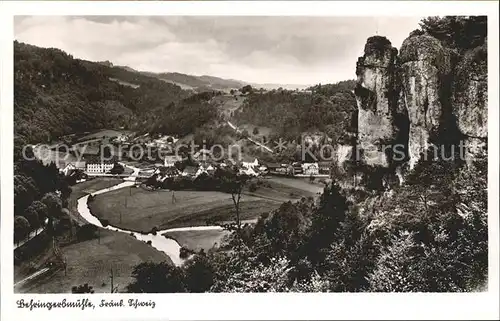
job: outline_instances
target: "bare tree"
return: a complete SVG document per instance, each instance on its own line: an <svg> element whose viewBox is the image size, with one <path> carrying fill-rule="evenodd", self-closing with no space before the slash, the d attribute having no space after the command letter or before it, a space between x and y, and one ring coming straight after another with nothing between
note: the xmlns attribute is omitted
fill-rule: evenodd
<svg viewBox="0 0 500 321"><path fill-rule="evenodd" d="M240 205L241 195L244 188L251 178L249 175L243 174L239 174L238 169L234 168L224 176L224 188L226 192L230 193L232 198L235 209L235 221L238 233L240 232L241 228Z"/></svg>

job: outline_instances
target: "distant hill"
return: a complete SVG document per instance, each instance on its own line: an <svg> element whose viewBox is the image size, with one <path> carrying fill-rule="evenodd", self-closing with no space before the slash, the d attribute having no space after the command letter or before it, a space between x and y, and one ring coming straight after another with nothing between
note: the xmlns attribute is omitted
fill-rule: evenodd
<svg viewBox="0 0 500 321"><path fill-rule="evenodd" d="M267 90L278 89L280 88L288 90L297 90L295 89L301 90L306 89L311 85L295 84L282 84L262 83L264 84L251 83L250 85L255 88L263 88Z"/></svg>
<svg viewBox="0 0 500 321"><path fill-rule="evenodd" d="M294 90L296 89L303 90L311 85L296 84L292 84L252 83L240 80L228 79L207 75L202 75L200 76L185 74L177 72L173 72L155 73L147 71L138 71L126 66L120 66L118 67L132 72L136 72L151 77L155 77L169 83L175 84L186 90L191 90L197 92L201 92L215 90L227 91L231 89L238 89L244 86L249 85L255 88L263 88L269 90L281 88L289 90Z"/></svg>

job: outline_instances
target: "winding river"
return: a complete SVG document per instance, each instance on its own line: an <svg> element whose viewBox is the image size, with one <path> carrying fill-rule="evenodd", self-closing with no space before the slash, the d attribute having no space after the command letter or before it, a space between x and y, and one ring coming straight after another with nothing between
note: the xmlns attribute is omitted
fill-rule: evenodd
<svg viewBox="0 0 500 321"><path fill-rule="evenodd" d="M180 252L181 246L173 239L163 236L166 232L201 230L223 230L222 226L201 226L189 227L175 228L158 231L156 235L150 234L145 234L119 228L111 225L103 226L99 219L92 214L88 206L88 202L89 194L78 199L77 204L77 208L80 215L89 223L99 227L114 231L125 233L129 235L133 235L136 239L146 242L151 241L151 245L158 250L163 252L169 256L172 261L177 267L184 263L185 259L180 258ZM113 186L95 192L90 195L94 195L102 194L111 191L135 185L135 177L137 176L139 169L132 167L126 166L134 169L134 173L123 182Z"/></svg>

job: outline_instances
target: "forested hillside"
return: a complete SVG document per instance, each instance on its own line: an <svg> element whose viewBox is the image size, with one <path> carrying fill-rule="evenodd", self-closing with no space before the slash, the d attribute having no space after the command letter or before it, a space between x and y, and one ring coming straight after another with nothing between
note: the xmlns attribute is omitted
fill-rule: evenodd
<svg viewBox="0 0 500 321"><path fill-rule="evenodd" d="M27 142L36 143L52 140L62 135L102 128L124 127L129 128L137 125L141 116L155 108L161 109L190 95L178 86L122 69L101 64L75 59L70 55L58 49L46 49L16 42L14 44L14 89L15 93L14 106L15 134ZM110 78L128 82L140 86L135 89L111 80Z"/></svg>
<svg viewBox="0 0 500 321"><path fill-rule="evenodd" d="M356 101L352 91L355 86L355 81L344 81L335 84L319 85L309 88L313 93L285 90L274 90L262 93L258 91L251 91L241 109L234 114L235 120L239 123L250 123L254 125L269 127L275 130L276 134L286 139L294 139L302 133L308 131L319 131L324 132L335 141L341 138L344 133L354 131L356 126L355 121L356 117Z"/></svg>

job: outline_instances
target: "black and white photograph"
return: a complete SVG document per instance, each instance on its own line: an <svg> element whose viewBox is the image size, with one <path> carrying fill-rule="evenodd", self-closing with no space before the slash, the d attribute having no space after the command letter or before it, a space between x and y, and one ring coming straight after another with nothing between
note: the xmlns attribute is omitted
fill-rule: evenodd
<svg viewBox="0 0 500 321"><path fill-rule="evenodd" d="M127 305L149 310L161 303L141 297L147 294L196 293L483 293L491 291L490 251L488 225L489 205L488 127L489 101L489 71L488 59L489 15L467 15L359 16L354 13L350 16L180 15L17 15L13 17L12 134L13 163L2 162L12 174L12 210L1 214L10 216L11 226L2 225L2 242L12 243L12 266L14 295L63 294L66 299L112 294L89 304L104 308ZM12 230L13 240L4 237L6 228ZM133 300L120 300L120 295L135 295Z"/></svg>

